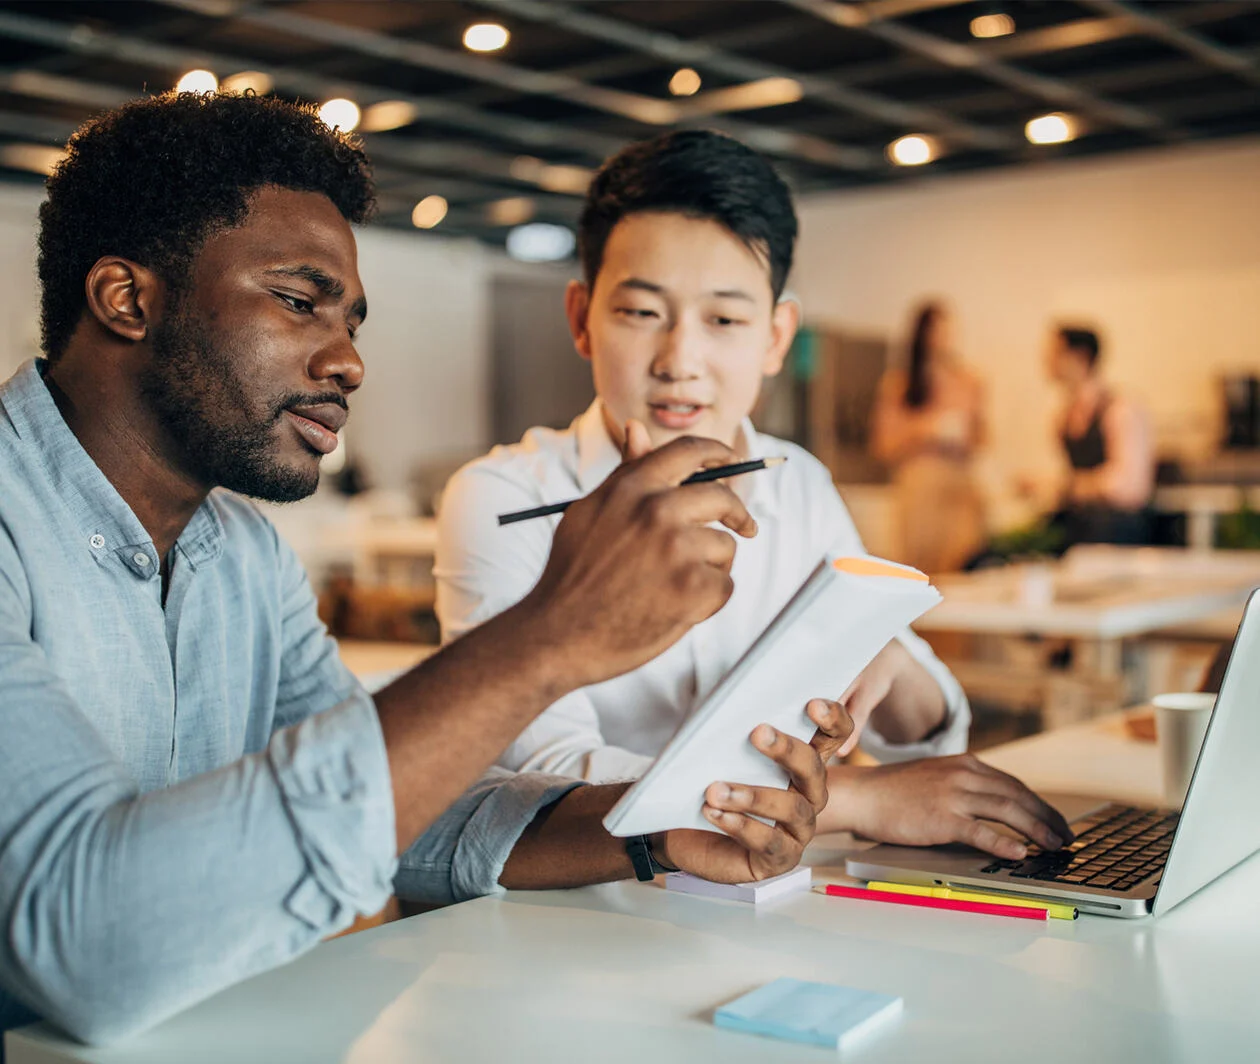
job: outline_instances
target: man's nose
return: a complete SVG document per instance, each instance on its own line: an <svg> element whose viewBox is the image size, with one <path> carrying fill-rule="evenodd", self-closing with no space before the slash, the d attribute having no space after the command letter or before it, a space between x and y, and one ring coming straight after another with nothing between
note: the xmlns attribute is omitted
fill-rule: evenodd
<svg viewBox="0 0 1260 1064"><path fill-rule="evenodd" d="M323 347L312 359L309 368L309 375L317 381L336 380L344 391L349 392L358 388L362 382L364 374L364 366L351 337L344 333L340 338Z"/></svg>
<svg viewBox="0 0 1260 1064"><path fill-rule="evenodd" d="M701 361L698 355L698 347L694 330L684 319L680 318L662 331L656 356L652 365L652 373L658 379L672 382L696 379L700 376Z"/></svg>

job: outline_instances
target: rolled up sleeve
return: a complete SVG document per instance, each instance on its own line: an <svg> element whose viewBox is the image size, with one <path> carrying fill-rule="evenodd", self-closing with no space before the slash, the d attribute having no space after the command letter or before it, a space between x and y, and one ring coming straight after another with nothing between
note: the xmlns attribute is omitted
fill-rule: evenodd
<svg viewBox="0 0 1260 1064"><path fill-rule="evenodd" d="M502 891L498 881L509 854L537 813L583 783L577 780L538 773L516 774L500 768L492 768L457 800L399 859L394 891L407 900L435 903L455 902Z"/></svg>

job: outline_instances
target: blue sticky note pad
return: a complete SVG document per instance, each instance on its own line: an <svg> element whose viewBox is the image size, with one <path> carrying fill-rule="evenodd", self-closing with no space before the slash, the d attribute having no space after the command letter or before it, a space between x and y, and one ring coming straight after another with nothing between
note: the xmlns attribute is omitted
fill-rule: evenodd
<svg viewBox="0 0 1260 1064"><path fill-rule="evenodd" d="M793 1041L843 1049L901 1012L903 1002L900 997L828 984L803 981L785 977L761 987L717 1009L714 1022L721 1027Z"/></svg>

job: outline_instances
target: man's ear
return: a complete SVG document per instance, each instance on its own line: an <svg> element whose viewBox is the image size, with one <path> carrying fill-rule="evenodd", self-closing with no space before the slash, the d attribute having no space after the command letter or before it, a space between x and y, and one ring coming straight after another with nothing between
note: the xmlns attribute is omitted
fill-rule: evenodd
<svg viewBox="0 0 1260 1064"><path fill-rule="evenodd" d="M92 266L85 280L85 293L88 310L102 326L119 337L138 343L146 340L161 305L162 283L152 271L129 260L115 256L104 256Z"/></svg>
<svg viewBox="0 0 1260 1064"><path fill-rule="evenodd" d="M772 314L771 331L771 343L767 350L762 369L764 376L774 376L780 371L798 329L800 321L800 305L795 299L784 298L777 303Z"/></svg>
<svg viewBox="0 0 1260 1064"><path fill-rule="evenodd" d="M571 280L566 287L565 296L565 310L575 347L581 357L589 361L592 357L588 326L588 320L590 301L590 291L585 283L577 280Z"/></svg>

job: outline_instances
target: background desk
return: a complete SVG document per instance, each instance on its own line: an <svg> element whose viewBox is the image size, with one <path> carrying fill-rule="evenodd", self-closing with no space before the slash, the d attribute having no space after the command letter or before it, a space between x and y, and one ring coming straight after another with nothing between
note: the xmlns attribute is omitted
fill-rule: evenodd
<svg viewBox="0 0 1260 1064"><path fill-rule="evenodd" d="M902 994L906 1016L851 1057L864 1062L985 1061L1254 1062L1260 1054L1260 920L1256 919L1260 860L1253 859L1156 922L1092 918L1036 925L1029 922L802 895L762 908L668 893L656 886L627 883L562 892L515 893L454 906L323 945L293 964L230 989L128 1044L104 1050L78 1048L42 1025L9 1036L9 1064L224 1062L388 1064L473 1064L481 1061L686 1064L835 1060L826 1051L717 1030L710 1024L713 1007L781 974ZM1131 797L1155 796L1158 784L1154 746L1129 740L1117 717L994 749L985 756L996 765L1029 769L1030 780ZM810 848L817 879L838 878L849 839L830 836Z"/></svg>

